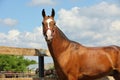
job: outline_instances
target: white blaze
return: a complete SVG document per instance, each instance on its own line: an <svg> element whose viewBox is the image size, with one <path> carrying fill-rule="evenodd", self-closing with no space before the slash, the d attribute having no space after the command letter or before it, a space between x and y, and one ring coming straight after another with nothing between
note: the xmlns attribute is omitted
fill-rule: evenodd
<svg viewBox="0 0 120 80"><path fill-rule="evenodd" d="M46 33L48 41L49 39L50 41L53 37L52 36L52 31L50 29L50 25L49 25L51 21L54 21L51 19L47 19L46 21L48 25L48 29Z"/></svg>
<svg viewBox="0 0 120 80"><path fill-rule="evenodd" d="M52 35L52 33L50 29L48 29L46 35L47 35L47 39L50 40L53 38Z"/></svg>
<svg viewBox="0 0 120 80"><path fill-rule="evenodd" d="M48 25L48 28L50 28L49 23L50 25L50 22L54 20L50 19L47 19L46 21Z"/></svg>

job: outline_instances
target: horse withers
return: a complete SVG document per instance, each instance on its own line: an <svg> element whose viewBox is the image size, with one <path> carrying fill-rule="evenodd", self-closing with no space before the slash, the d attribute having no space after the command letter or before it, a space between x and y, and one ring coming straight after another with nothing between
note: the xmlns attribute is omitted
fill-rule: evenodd
<svg viewBox="0 0 120 80"><path fill-rule="evenodd" d="M113 76L115 80L120 80L120 47L116 46L112 46L98 47L90 47L84 46L79 43L68 39L62 31L58 28L54 19L55 13L54 9L52 9L52 12L50 16L46 16L45 10L43 8L42 13L43 19L42 23L43 27L43 34L47 43L48 47L49 50L53 59L56 71L58 75L59 79L60 80L92 80L103 77L103 76L110 75L108 74L112 73L111 75Z"/></svg>

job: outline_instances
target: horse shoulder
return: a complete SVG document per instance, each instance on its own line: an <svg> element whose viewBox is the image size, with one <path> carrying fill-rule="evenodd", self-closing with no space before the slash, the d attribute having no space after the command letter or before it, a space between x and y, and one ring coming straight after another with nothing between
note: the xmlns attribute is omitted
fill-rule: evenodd
<svg viewBox="0 0 120 80"><path fill-rule="evenodd" d="M79 72L79 67L78 69L79 65L79 56L78 58L79 54L79 47L81 46L75 43L70 43L67 49L61 53L61 54L58 59L59 62L61 66L64 70L64 72L67 74L71 74L69 75L74 74Z"/></svg>

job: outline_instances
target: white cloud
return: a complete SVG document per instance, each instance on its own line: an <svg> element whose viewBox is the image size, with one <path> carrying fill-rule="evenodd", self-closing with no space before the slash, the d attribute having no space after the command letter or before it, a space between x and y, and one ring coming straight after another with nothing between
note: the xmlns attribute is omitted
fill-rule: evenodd
<svg viewBox="0 0 120 80"><path fill-rule="evenodd" d="M104 18L102 19L112 16L110 17L117 18L117 16L120 16L120 7L115 4L105 2L101 2L101 3L88 7L78 8L76 9L80 10L79 13L81 16L85 16L84 15L88 17L95 17Z"/></svg>
<svg viewBox="0 0 120 80"><path fill-rule="evenodd" d="M56 22L58 26L68 37L69 38L76 41L86 45L111 45L115 44L116 45L120 45L120 36L119 38L120 30L120 16L119 16L120 11L120 7L115 5L116 4L109 4L105 2L103 2L96 5L88 7L80 8L82 7L73 7L73 8L69 10L61 9L58 13L58 18L56 21L58 22ZM47 48L47 46L42 33L42 28L40 25L39 27L35 27L35 29L31 32L27 31L25 32L21 32L18 30L10 30L7 34L3 33L0 33L0 43L1 45L14 46L23 47L40 48ZM0 19L0 22L4 21L2 20L4 19ZM111 7L111 11L110 9ZM104 11L106 12L103 12Z"/></svg>
<svg viewBox="0 0 120 80"><path fill-rule="evenodd" d="M47 48L45 44L44 46L45 42L44 37L43 38L42 31L42 27L37 27L32 31L34 32L21 32L17 30L10 30L7 34L3 33L0 33L0 44L4 46L12 46L21 47L36 48Z"/></svg>
<svg viewBox="0 0 120 80"><path fill-rule="evenodd" d="M120 31L120 20L115 20L117 21L113 21L111 24L111 26L110 30L115 31Z"/></svg>
<svg viewBox="0 0 120 80"><path fill-rule="evenodd" d="M29 6L36 6L49 5L55 5L57 3L53 0L33 0L27 4L31 5Z"/></svg>
<svg viewBox="0 0 120 80"><path fill-rule="evenodd" d="M120 7L114 4L110 4L106 2L101 2L101 3L88 7L84 7L82 8L78 7L74 7L70 10L61 9L58 13L59 16L58 17L57 23L58 25L63 31L70 39L74 40L87 45L114 45L112 44L120 45L120 40L119 36L120 32Z"/></svg>
<svg viewBox="0 0 120 80"><path fill-rule="evenodd" d="M0 24L7 26L14 26L18 24L18 21L14 19L8 18L4 18L6 19L0 19Z"/></svg>
<svg viewBox="0 0 120 80"><path fill-rule="evenodd" d="M12 30L8 32L8 39L15 40L17 40L20 34L21 33L17 30Z"/></svg>

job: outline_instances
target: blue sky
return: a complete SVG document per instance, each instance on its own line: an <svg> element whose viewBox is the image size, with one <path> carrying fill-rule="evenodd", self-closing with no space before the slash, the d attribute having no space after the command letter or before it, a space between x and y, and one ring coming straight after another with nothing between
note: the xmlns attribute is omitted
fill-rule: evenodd
<svg viewBox="0 0 120 80"><path fill-rule="evenodd" d="M41 12L43 8L49 16L52 8L54 8L56 12L55 21L56 19L57 24L60 28L69 38L87 46L101 46L112 45L116 45L120 46L120 36L119 38L120 30L120 4L119 6L120 1L118 0L63 0L14 0L0 0L0 46L12 46L19 47L38 48L42 48L47 49L46 43L43 36L42 35L42 30L41 25L42 19ZM46 63L47 62L51 61L51 59L46 59ZM36 59L36 57L28 57L31 59Z"/></svg>
<svg viewBox="0 0 120 80"><path fill-rule="evenodd" d="M51 10L51 8L55 8L56 12L57 12L62 8L67 9L71 9L71 8L76 6L81 7L89 6L93 5L102 1L103 0L91 0L93 1L89 0L66 0L64 1L60 0L62 1L56 0L47 0L50 1L54 4L46 3L48 2L42 3L42 2L38 4L31 4L34 0L1 0L0 3L0 18L4 19L9 18L17 20L18 23L15 25L11 27L8 26L10 25L1 25L6 27L2 27L2 30L0 30L2 32L6 32L10 30L11 29L17 29L23 32L24 31L31 31L33 30L35 26L41 25L41 19L42 21L41 15L41 11L44 7L45 8L47 13L49 14ZM34 1L38 2L36 1L40 2L37 0ZM57 19L57 16L56 17Z"/></svg>
<svg viewBox="0 0 120 80"><path fill-rule="evenodd" d="M12 29L17 29L23 32L24 31L31 31L33 30L35 26L41 25L41 21L42 19L41 15L41 11L44 7L45 8L47 13L49 14L51 10L51 8L55 8L56 12L58 12L61 8L66 9L71 9L73 7L88 7L92 5L94 5L103 1L112 2L112 0L91 0L93 1L89 0L66 0L64 1L60 0L62 1L56 0L48 0L48 1L53 2L51 4L46 2L47 0L44 1L39 0L1 0L0 3L0 15L1 13L0 18L3 19L10 18L16 20L17 20L17 21L16 25L15 25L11 27L8 25L0 25L1 26L3 26L1 30L0 31L1 32L7 32ZM38 4L32 3L33 1L36 2L34 1L38 2ZM115 3L115 0L114 1ZM57 19L57 16L56 17Z"/></svg>
<svg viewBox="0 0 120 80"><path fill-rule="evenodd" d="M35 26L41 25L41 11L44 7L48 13L51 11L51 8L55 8L56 12L62 8L69 9L73 7L78 5L79 6L86 6L84 5L88 6L94 4L95 4L94 1L97 2L100 0L95 0L91 2L92 1L85 1L87 0L79 1L77 0L73 1L75 0L71 1L73 0L69 1L71 0L60 1L54 0L53 5L52 4L48 4L47 6L47 3L45 4L46 3L42 4L42 3L37 5L33 4L35 5L30 4L32 5L29 4L33 1L31 0L1 0L0 3L1 4L0 7L0 11L1 13L0 18L5 19L5 18L9 18L14 19L18 21L17 25L16 25L13 27L9 27L9 25L4 25L5 27L1 30L0 31L5 32L9 31L11 29L17 29L21 31L31 31L33 30Z"/></svg>

